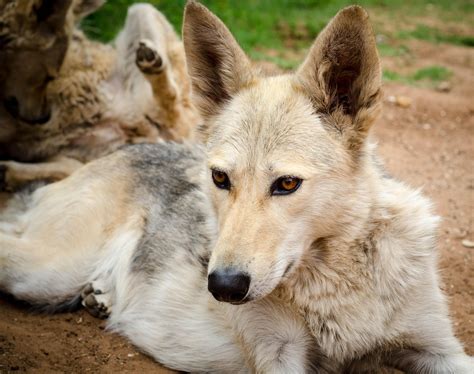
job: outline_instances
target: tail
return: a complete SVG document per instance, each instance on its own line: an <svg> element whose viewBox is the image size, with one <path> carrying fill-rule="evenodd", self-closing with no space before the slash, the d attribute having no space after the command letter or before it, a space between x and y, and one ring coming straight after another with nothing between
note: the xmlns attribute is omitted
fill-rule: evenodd
<svg viewBox="0 0 474 374"><path fill-rule="evenodd" d="M26 301L15 298L13 295L6 293L0 291L0 299L4 300L11 304L23 309L33 312L33 313L46 314L65 313L74 312L82 308L82 304L81 303L82 299L79 291L78 294L57 302L39 303L30 303Z"/></svg>

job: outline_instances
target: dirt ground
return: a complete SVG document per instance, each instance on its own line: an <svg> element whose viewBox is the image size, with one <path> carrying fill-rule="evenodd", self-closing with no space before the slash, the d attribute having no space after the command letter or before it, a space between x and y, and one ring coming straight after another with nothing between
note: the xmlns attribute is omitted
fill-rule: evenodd
<svg viewBox="0 0 474 374"><path fill-rule="evenodd" d="M474 77L474 49L443 45L436 45L420 42L411 42L410 47L417 57L408 69L441 64L453 71L450 92L440 92L433 88L422 88L390 83L386 84L383 114L374 129L374 137L379 141L379 152L383 157L390 173L415 187L419 187L435 202L437 211L443 219L439 232L440 268L444 289L448 296L456 334L463 342L469 354L474 356L474 249L463 246L463 241L474 240ZM48 316L31 314L24 308L0 298L0 373L21 372L35 373L140 372L159 372L159 366L120 337L104 331L104 322L93 318L83 311L75 313ZM393 59L383 59L384 66L391 68L400 62Z"/></svg>

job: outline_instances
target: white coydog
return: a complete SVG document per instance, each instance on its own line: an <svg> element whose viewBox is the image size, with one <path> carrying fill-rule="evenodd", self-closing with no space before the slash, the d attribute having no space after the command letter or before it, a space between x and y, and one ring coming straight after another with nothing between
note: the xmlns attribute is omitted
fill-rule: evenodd
<svg viewBox="0 0 474 374"><path fill-rule="evenodd" d="M380 372L382 367L393 367L412 373L472 373L472 363L453 334L444 297L438 286L435 244L436 217L432 215L429 201L404 185L383 175L366 137L376 115L380 92L380 68L374 40L366 12L358 6L343 9L318 36L305 62L295 74L268 78L251 69L249 61L223 23L204 7L191 1L185 10L184 39L188 67L200 109L208 124L203 130L206 151L186 145L166 144L132 146L89 164L62 181L36 190L32 195L18 195L5 213L0 240L0 287L20 299L52 308L69 308L80 301L96 316L109 318L109 327L129 338L138 347L168 367L191 372L323 373Z"/></svg>

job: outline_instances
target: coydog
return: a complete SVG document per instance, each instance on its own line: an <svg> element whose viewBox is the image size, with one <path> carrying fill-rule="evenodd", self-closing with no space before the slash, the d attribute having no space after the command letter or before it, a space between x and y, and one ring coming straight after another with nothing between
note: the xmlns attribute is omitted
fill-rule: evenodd
<svg viewBox="0 0 474 374"><path fill-rule="evenodd" d="M203 6L191 1L185 9L184 40L188 67L200 110L207 122L202 131L206 149L170 143L132 146L90 163L62 181L38 189L31 195L18 195L5 212L0 237L0 288L45 309L68 309L81 302L93 315L109 318L109 328L128 337L134 344L168 367L190 372L329 373L378 371L383 365L414 373L472 373L472 363L453 334L444 296L439 288L436 265L435 232L438 218L432 214L430 202L419 193L383 174L367 136L380 100L380 67L374 39L366 12L357 5L341 10L317 38L307 58L295 74L267 77L251 69L249 61L223 23Z"/></svg>
<svg viewBox="0 0 474 374"><path fill-rule="evenodd" d="M86 162L107 154L128 143L155 142L160 139L184 140L192 137L194 126L200 121L198 113L190 100L190 83L186 71L183 44L165 17L150 4L135 4L129 8L124 27L112 46L91 41L75 26L82 17L102 5L103 0L72 0L63 1L41 0L0 0L0 159L9 161L0 163L0 185L9 190L14 190L29 181L37 179L57 180L66 176Z"/></svg>

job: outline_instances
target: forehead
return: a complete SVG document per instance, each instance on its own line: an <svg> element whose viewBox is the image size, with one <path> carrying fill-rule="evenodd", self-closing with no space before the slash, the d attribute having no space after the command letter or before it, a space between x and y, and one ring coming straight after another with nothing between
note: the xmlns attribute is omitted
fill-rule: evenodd
<svg viewBox="0 0 474 374"><path fill-rule="evenodd" d="M328 134L324 128L321 117L315 112L309 99L300 92L290 76L281 76L261 79L253 86L239 93L227 106L215 120L208 143L209 159L211 163L216 163L224 169L233 169L258 167L271 169L286 168L298 163L300 167L329 167L341 156L339 146ZM305 161L304 166L301 161Z"/></svg>

